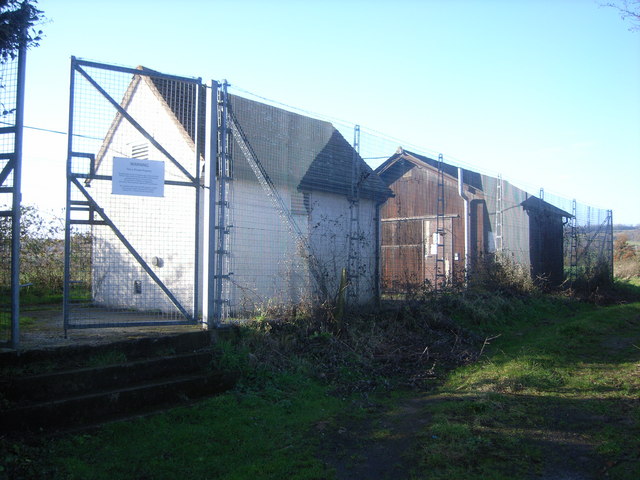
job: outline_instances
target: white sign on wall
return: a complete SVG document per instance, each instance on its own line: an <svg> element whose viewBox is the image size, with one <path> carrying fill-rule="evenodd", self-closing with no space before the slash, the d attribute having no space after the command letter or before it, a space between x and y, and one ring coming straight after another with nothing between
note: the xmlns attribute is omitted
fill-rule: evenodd
<svg viewBox="0 0 640 480"><path fill-rule="evenodd" d="M164 197L164 188L165 166L163 161L143 160L130 158L113 157L112 194L141 196Z"/></svg>

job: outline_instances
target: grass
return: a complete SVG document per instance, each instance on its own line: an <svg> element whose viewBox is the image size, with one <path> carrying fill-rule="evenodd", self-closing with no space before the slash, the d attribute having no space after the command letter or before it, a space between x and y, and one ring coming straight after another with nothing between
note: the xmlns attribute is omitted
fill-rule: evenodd
<svg viewBox="0 0 640 480"><path fill-rule="evenodd" d="M127 361L127 357L123 352L119 351L108 351L103 353L94 355L89 357L86 362L86 366L94 368L117 364L123 363Z"/></svg>
<svg viewBox="0 0 640 480"><path fill-rule="evenodd" d="M63 295L61 291L56 291L49 289L30 286L20 290L20 304L21 308L37 308L43 305L51 305L56 304L61 305L63 300ZM70 295L70 301L86 301L91 299L91 289L84 286L72 288ZM11 306L11 296L8 288L4 287L0 293L0 305Z"/></svg>
<svg viewBox="0 0 640 480"><path fill-rule="evenodd" d="M10 325L11 319L11 314L7 312L0 312L0 325ZM33 324L35 320L31 317L22 315L19 317L20 321L20 325L24 326Z"/></svg>
<svg viewBox="0 0 640 480"><path fill-rule="evenodd" d="M605 307L595 307L582 304L560 306L555 315L540 315L539 309L500 327L502 335L490 343L481 362L455 370L437 392L442 401L428 412L434 417L432 423L423 431L417 455L419 462L418 475L429 472L429 478L497 478L527 478L551 468L589 468L589 462L605 469L608 478L623 479L640 478L640 406L637 401L640 391L640 303ZM580 457L585 465L573 465Z"/></svg>
<svg viewBox="0 0 640 480"><path fill-rule="evenodd" d="M627 281L626 283L632 286L639 287L640 287L640 276L636 276L638 277L634 277L628 280Z"/></svg>
<svg viewBox="0 0 640 480"><path fill-rule="evenodd" d="M525 477L531 461L531 457L539 453L535 448L524 448L518 437L518 430L533 420L517 405L510 405L490 396L482 398L468 399L460 398L456 401L444 401L435 407L431 425L419 438L420 447L419 460L416 470L416 478L422 478L422 473L434 479L470 478L512 479ZM522 426L515 428L508 425L515 417L519 418Z"/></svg>
<svg viewBox="0 0 640 480"><path fill-rule="evenodd" d="M309 380L295 375L284 374L273 379L272 384L259 392L232 392L199 402L195 407L179 408L151 418L107 426L97 433L72 436L49 444L49 463L43 468L49 478L82 479L142 478L165 479L183 478L192 479L245 479L250 478L273 479L317 479L330 477L331 473L323 463L314 457L321 437L313 435L315 423L340 409L341 401L326 394L324 388Z"/></svg>
<svg viewBox="0 0 640 480"><path fill-rule="evenodd" d="M366 449L377 443L387 450L400 445L397 457L407 461L414 479L527 479L555 471L571 479L566 469L593 469L587 473L620 480L640 477L640 301L602 307L549 296L497 295L482 291L425 299L421 304L346 319L341 331L324 323L261 323L238 330L237 337L220 344L221 358L215 366L239 372L243 379L233 391L152 417L110 425L89 433L64 436L34 444L0 441L0 478L103 479L109 478L332 479L338 472L331 455L347 465L355 479L358 466L370 460ZM410 383L416 372L432 371L438 342L443 342L442 351L451 352L466 340L474 341L482 356L462 357L467 365L443 367L421 382ZM424 394L419 392L428 387L427 402L403 421L403 404ZM640 298L640 281L623 284L624 298ZM423 342L430 336L436 339L427 354ZM390 422L389 412L397 413L399 420ZM102 364L114 359L101 358L94 360ZM408 448L403 439L412 435Z"/></svg>
<svg viewBox="0 0 640 480"><path fill-rule="evenodd" d="M46 291L42 291L28 288L20 292L20 307L26 307L62 303L62 293L58 293ZM11 297L7 294L2 294L0 297L0 304L11 305Z"/></svg>

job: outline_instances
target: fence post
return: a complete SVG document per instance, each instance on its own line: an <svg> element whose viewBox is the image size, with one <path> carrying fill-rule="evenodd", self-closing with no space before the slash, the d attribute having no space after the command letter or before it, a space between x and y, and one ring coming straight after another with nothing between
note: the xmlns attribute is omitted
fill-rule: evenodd
<svg viewBox="0 0 640 480"><path fill-rule="evenodd" d="M207 191L207 200L205 204L204 225L205 238L203 254L204 258L203 289L204 293L203 318L209 330L218 323L214 317L216 298L215 281L214 277L215 273L216 211L216 168L218 155L217 146L217 98L219 87L218 82L210 80L210 91L207 97L206 118L205 169L205 187Z"/></svg>
<svg viewBox="0 0 640 480"><path fill-rule="evenodd" d="M20 332L19 321L20 299L20 255L21 243L20 239L21 221L21 195L22 155L24 116L24 105L26 58L26 27L23 32L18 55L17 89L14 146L13 189L12 221L11 284L11 345L12 349L18 349Z"/></svg>
<svg viewBox="0 0 640 480"><path fill-rule="evenodd" d="M195 243L194 264L194 280L192 317L196 323L203 310L202 305L202 259L203 240L202 233L202 188L203 184L202 179L200 158L205 152L201 151L200 143L201 107L201 96L207 94L200 78L195 88L195 115L194 144L195 162L196 166L194 174L195 190L195 212L194 239Z"/></svg>
<svg viewBox="0 0 640 480"><path fill-rule="evenodd" d="M610 280L613 284L614 278L614 251L613 244L614 240L613 235L613 225L612 210L607 210L608 230L608 237L607 247L609 252L609 256L610 274Z"/></svg>
<svg viewBox="0 0 640 480"><path fill-rule="evenodd" d="M70 294L71 280L70 276L71 267L70 263L71 245L71 185L72 163L73 141L73 118L75 87L75 80L76 58L71 56L70 73L69 106L67 147L66 178L66 197L65 220L65 241L64 264L63 303L63 325L65 339L67 336L67 332L69 324Z"/></svg>
<svg viewBox="0 0 640 480"><path fill-rule="evenodd" d="M210 169L210 175L219 175L219 184L215 186L212 207L215 209L219 207L213 228L215 232L215 244L210 245L215 253L215 271L214 280L215 290L213 300L213 314L215 323L218 327L225 317L224 306L223 291L223 283L225 278L230 272L224 270L225 258L228 246L225 236L229 233L227 223L228 196L227 186L230 179L229 159L228 102L227 83L225 79L221 84L216 84L216 139L217 143L216 154L217 167Z"/></svg>

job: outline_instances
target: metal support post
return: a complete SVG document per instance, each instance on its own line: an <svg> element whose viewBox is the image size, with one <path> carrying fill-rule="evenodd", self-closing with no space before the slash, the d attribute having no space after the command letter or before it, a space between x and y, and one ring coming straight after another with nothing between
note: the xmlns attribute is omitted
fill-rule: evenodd
<svg viewBox="0 0 640 480"><path fill-rule="evenodd" d="M355 124L354 133L351 184L349 208L350 212L348 255L348 278L349 284L348 291L348 295L350 306L354 306L358 301L359 291L361 235L360 228L360 204L359 206L361 177L359 152L360 150L360 126Z"/></svg>
<svg viewBox="0 0 640 480"><path fill-rule="evenodd" d="M497 253L502 253L504 247L503 240L503 183L502 176L498 174L497 181L496 211L496 220L495 247Z"/></svg>
<svg viewBox="0 0 640 480"><path fill-rule="evenodd" d="M570 242L570 275L569 279L572 286L577 278L578 250L578 241L577 218L577 203L575 199L572 202L572 216L570 224L571 231L570 234L571 235Z"/></svg>
<svg viewBox="0 0 640 480"><path fill-rule="evenodd" d="M21 223L21 189L23 132L24 124L24 106L26 59L26 31L24 31L22 40L18 55L17 88L14 147L13 188L12 215L12 240L11 263L11 347L15 349L19 348L19 339L20 333L19 322L20 300L20 259L21 241L20 237Z"/></svg>
<svg viewBox="0 0 640 480"><path fill-rule="evenodd" d="M213 315L214 321L219 326L227 313L225 307L229 302L229 298L223 298L224 293L228 291L223 284L229 281L229 257L227 237L231 231L227 223L230 210L229 198L230 176L229 140L228 109L228 97L227 90L228 84L225 80L217 90L217 154L217 168L210 174L215 175L217 170L218 179L217 186L217 200L214 207L217 211L215 234L216 241L215 256L215 291Z"/></svg>
<svg viewBox="0 0 640 480"><path fill-rule="evenodd" d="M68 133L67 144L66 185L65 231L64 275L63 296L63 325L66 339L69 326L70 308L70 289L71 285L70 270L71 244L71 192L72 170L73 146L73 114L74 108L75 78L76 58L71 56L70 81L69 106Z"/></svg>
<svg viewBox="0 0 640 480"><path fill-rule="evenodd" d="M445 252L445 239L444 241L445 229L444 223L445 217L445 201L444 178L444 168L443 155L439 154L438 158L437 189L436 227L436 240L435 279L434 286L436 293L441 286L446 285Z"/></svg>
<svg viewBox="0 0 640 480"><path fill-rule="evenodd" d="M214 317L216 296L215 282L214 278L215 272L216 212L216 192L217 180L216 169L218 148L217 147L217 96L220 85L215 81L210 81L210 93L207 95L206 122L205 165L205 185L206 199L204 217L203 263L204 267L203 278L203 319L208 329L216 326Z"/></svg>
<svg viewBox="0 0 640 480"><path fill-rule="evenodd" d="M607 240L608 258L610 273L610 280L612 284L614 280L614 249L613 245L614 241L613 225L613 221L612 210L607 210L607 230L608 236Z"/></svg>
<svg viewBox="0 0 640 480"><path fill-rule="evenodd" d="M200 110L202 107L200 101L202 95L206 95L204 87L200 78L195 88L195 115L194 144L195 166L194 177L195 199L195 214L194 237L195 241L194 264L193 307L192 314L192 318L197 321L202 310L202 299L201 295L202 281L202 250L203 246L202 229L202 198L201 157L205 153L201 151L201 144L200 139L201 131L199 127L201 119Z"/></svg>

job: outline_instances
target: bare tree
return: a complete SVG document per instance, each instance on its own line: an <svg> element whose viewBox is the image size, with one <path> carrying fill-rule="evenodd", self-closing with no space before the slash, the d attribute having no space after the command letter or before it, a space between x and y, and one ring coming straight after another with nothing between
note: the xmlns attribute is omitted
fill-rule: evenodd
<svg viewBox="0 0 640 480"><path fill-rule="evenodd" d="M600 5L607 7L615 8L619 12L622 19L627 20L632 24L629 28L630 31L640 31L640 0L618 0L614 2L608 2Z"/></svg>

